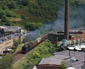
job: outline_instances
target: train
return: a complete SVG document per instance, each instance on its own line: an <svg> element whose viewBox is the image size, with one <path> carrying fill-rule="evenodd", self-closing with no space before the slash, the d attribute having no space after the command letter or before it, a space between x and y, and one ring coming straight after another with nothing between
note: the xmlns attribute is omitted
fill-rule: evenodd
<svg viewBox="0 0 85 69"><path fill-rule="evenodd" d="M48 39L48 34L45 35L45 36L37 38L36 40L31 42L25 43L22 49L21 53L25 54L26 53L34 48L44 41Z"/></svg>
<svg viewBox="0 0 85 69"><path fill-rule="evenodd" d="M57 42L62 41L64 39L64 34L61 33L50 33L43 36L43 37L40 37L36 39L35 41L29 42L24 44L23 48L22 48L22 53L26 53L34 48L39 45L40 43L42 43L43 41L47 40L47 39L50 40L53 44L57 44ZM78 40L79 39L80 40L80 38L76 39L77 37L75 37L75 39L72 39L72 37L74 34L70 35L69 37L71 38L69 40ZM81 36L81 34L78 35ZM76 33L75 33L76 34ZM68 42L69 43L69 42Z"/></svg>

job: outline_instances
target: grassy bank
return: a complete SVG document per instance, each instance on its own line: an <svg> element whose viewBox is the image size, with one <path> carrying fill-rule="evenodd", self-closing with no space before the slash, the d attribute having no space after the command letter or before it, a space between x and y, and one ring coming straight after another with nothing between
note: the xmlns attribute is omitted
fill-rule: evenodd
<svg viewBox="0 0 85 69"><path fill-rule="evenodd" d="M38 65L38 64L42 58L44 58L52 55L53 53L54 51L55 53L56 46L55 48L55 44L54 46L49 40L46 40L46 41L42 43L34 49L29 53L28 53L21 59L13 65L13 69L26 69L27 68L32 69L33 64L34 65ZM31 67L31 65L32 65L32 66Z"/></svg>

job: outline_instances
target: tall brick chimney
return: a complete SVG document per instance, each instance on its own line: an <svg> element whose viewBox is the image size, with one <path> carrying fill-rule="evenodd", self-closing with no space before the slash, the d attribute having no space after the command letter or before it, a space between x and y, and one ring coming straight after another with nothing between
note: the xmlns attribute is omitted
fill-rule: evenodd
<svg viewBox="0 0 85 69"><path fill-rule="evenodd" d="M69 0L65 0L65 20L64 29L64 33L65 39L69 39Z"/></svg>

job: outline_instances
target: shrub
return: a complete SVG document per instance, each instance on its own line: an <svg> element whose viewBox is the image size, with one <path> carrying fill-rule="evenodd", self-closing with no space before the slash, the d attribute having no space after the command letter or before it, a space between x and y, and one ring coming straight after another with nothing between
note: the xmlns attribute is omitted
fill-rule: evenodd
<svg viewBox="0 0 85 69"><path fill-rule="evenodd" d="M22 59L15 65L17 66L14 66L14 69L26 69L24 68L32 69L32 66L37 65L38 65L41 59L47 57L51 56L54 51L55 53L56 49L56 48L54 44L53 44L48 40L45 41L40 44L34 49L29 53ZM22 61L23 61L23 62L22 63Z"/></svg>
<svg viewBox="0 0 85 69"><path fill-rule="evenodd" d="M60 67L60 69L67 69L67 68L63 63Z"/></svg>
<svg viewBox="0 0 85 69"><path fill-rule="evenodd" d="M1 59L0 60L0 69L12 69L13 58L14 60L13 56L12 56L8 54Z"/></svg>
<svg viewBox="0 0 85 69"><path fill-rule="evenodd" d="M42 26L42 23L38 23L30 22L31 23L26 23L25 27L26 29L31 31L39 28Z"/></svg>
<svg viewBox="0 0 85 69"><path fill-rule="evenodd" d="M55 53L55 48L56 50L55 45L54 45L49 41L47 41L42 43L33 51L32 52L32 53L27 56L27 64L30 65L38 65L38 64L42 58L46 57L51 56L54 51Z"/></svg>

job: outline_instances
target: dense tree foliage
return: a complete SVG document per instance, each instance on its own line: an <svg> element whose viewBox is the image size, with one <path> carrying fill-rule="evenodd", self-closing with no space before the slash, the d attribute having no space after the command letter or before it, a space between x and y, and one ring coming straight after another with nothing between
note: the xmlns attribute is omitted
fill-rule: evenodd
<svg viewBox="0 0 85 69"><path fill-rule="evenodd" d="M54 20L55 20L57 16L57 13L59 9L64 2L64 0L0 0L0 25L23 25L21 26L25 27L25 24L30 22L35 22L34 23L32 23L32 25L33 27L29 27L35 29L37 28L34 28L34 24L35 23L35 26L37 23L38 28L40 27L39 23L36 22L40 22L42 23L46 22L46 23ZM72 4L76 3L74 4L80 4L80 2L79 2L80 0L78 1L74 0L70 0L71 5ZM16 19L13 19L14 18Z"/></svg>
<svg viewBox="0 0 85 69"><path fill-rule="evenodd" d="M25 29L33 31L31 30L33 30L37 29L42 26L42 23L39 23L35 24L34 22L30 22L25 24Z"/></svg>
<svg viewBox="0 0 85 69"><path fill-rule="evenodd" d="M67 69L67 68L63 63L60 67L60 69Z"/></svg>
<svg viewBox="0 0 85 69"><path fill-rule="evenodd" d="M13 57L14 56L7 55L2 58L0 58L0 69L12 69Z"/></svg>
<svg viewBox="0 0 85 69"><path fill-rule="evenodd" d="M0 19L2 19L4 17L18 17L22 16L20 17L24 16L28 19L35 22L36 21L42 21L40 20L45 21L50 21L48 20L56 18L58 9L60 5L60 0L59 1L57 0L50 0L52 1L46 0L1 0L0 3Z"/></svg>

